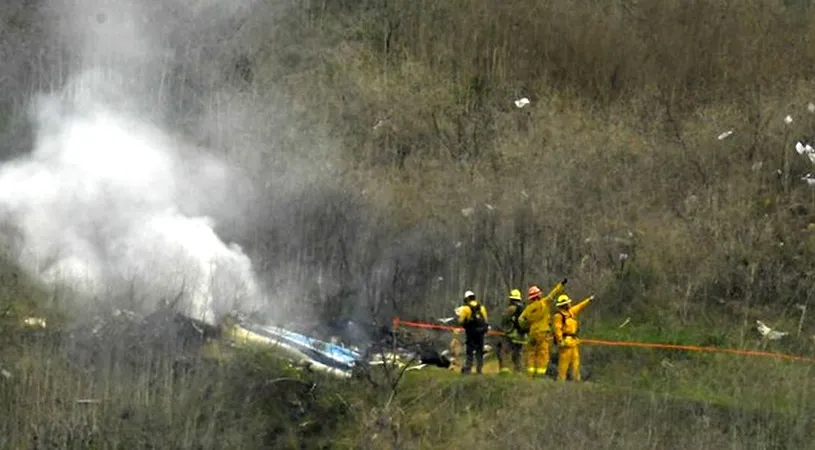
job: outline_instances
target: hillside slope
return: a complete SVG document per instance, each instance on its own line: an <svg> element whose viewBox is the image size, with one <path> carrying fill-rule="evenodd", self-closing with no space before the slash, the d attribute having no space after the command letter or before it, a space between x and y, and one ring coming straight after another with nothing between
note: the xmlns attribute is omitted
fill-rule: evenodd
<svg viewBox="0 0 815 450"><path fill-rule="evenodd" d="M660 363L643 354L625 355L607 364L589 357L594 381L579 384L530 379L513 375L468 377L436 367L407 373L394 384L398 371L378 369L365 377L348 380L295 370L264 350L219 348L212 344L186 349L155 332L138 337L109 325L94 342L76 336L64 340L28 333L24 347L17 347L4 340L4 352L0 382L2 448L322 448L326 449L443 448L487 448L509 446L529 449L551 444L564 448L793 448L812 448L813 416L810 366L736 359L672 357L670 364ZM80 348L96 348L93 358L76 358Z"/></svg>
<svg viewBox="0 0 815 450"><path fill-rule="evenodd" d="M450 0L438 3L412 0L245 1L224 19L218 2L146 2L137 24L166 47L145 67L135 67L139 53L88 57L56 32L104 29L120 10L98 3L77 13L84 28L70 29L57 1L7 1L0 9L0 150L4 160L29 154L38 140L30 115L40 93L62 93L78 69L95 57L137 86L137 101L122 103L181 138L197 151L222 159L242 176L239 186L207 186L202 202L225 203L211 212L220 238L238 242L251 258L260 283L269 290L268 316L321 332L351 319L376 329L396 318L428 320L449 315L465 289L472 289L497 313L510 289L549 285L567 276L572 296L597 294L597 301L584 313L581 332L590 337L758 348L813 355L815 326L805 312L815 291L815 191L804 178L814 163L796 150L796 142L815 145L815 11L807 2L791 0L616 2ZM340 381L298 371L264 352L226 350L213 343L178 350L179 341L159 335L137 340L113 326L86 359L77 357L76 324L87 325L99 313L167 301L149 290L111 299L102 294L82 306L63 286L45 286L16 268L21 245L3 222L0 283L0 448L475 448L482 447L651 448L813 448L811 364L637 349L586 348L583 358L594 374L590 383L561 385L515 377L467 378L435 369L407 375L396 390L383 379ZM759 342L754 330L756 318L792 334L778 343ZM21 321L32 314L49 317L47 330L20 331Z"/></svg>
<svg viewBox="0 0 815 450"><path fill-rule="evenodd" d="M219 234L237 240L250 253L263 280L286 297L308 298L285 307L303 316L318 308L328 318L347 315L386 322L394 315L445 315L464 289L473 289L495 308L509 289L571 277L576 295L592 292L605 299L594 313L615 318L630 316L648 321L656 314L667 328L700 322L709 327L749 323L759 314L775 324L794 323L795 305L811 298L813 194L803 177L813 164L794 150L796 141L815 136L815 116L807 108L815 99L811 73L814 11L803 2L618 2L603 6L556 1L543 4L462 0L440 4L374 0L361 2L255 2L230 19L217 21L205 6L181 17L168 4L145 9L177 58L162 59L158 81L140 93L162 111L167 126L222 155L258 188L220 218ZM44 30L53 18L46 1L40 8L6 5L4 36L8 37L2 128L6 154L24 151L30 141L26 105L34 93L59 88L72 64L70 43L52 42ZM25 62L28 47L42 48L39 66ZM513 101L527 96L532 103L518 109Z"/></svg>

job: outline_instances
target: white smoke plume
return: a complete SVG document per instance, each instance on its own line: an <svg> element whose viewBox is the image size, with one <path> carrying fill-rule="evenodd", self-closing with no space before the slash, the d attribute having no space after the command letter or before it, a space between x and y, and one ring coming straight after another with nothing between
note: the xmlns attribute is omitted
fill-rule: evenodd
<svg viewBox="0 0 815 450"><path fill-rule="evenodd" d="M213 220L203 215L202 206L236 182L233 170L202 152L194 152L175 136L170 136L132 105L143 103L133 92L143 92L134 76L150 73L156 65L149 30L142 28L148 22L124 15L125 2L113 9L108 1L105 10L115 12L100 24L102 31L115 32L115 36L93 36L85 19L106 17L78 2L57 28L59 37L70 39L80 47L78 74L68 77L64 87L33 102L37 125L35 145L28 155L0 166L0 213L6 228L14 229L18 237L16 257L23 268L49 285L68 285L81 296L102 302L125 296L142 308L153 308L157 302L178 300L177 307L188 315L214 324L220 315L233 309L256 307L262 302L249 259L237 245L223 243L215 233ZM118 56L124 66L106 55ZM83 21L70 21L72 17L82 17Z"/></svg>

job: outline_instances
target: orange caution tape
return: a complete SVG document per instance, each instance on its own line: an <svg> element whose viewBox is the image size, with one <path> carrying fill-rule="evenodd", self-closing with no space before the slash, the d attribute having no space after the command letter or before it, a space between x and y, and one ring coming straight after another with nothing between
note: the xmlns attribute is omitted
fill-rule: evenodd
<svg viewBox="0 0 815 450"><path fill-rule="evenodd" d="M431 324L427 323L404 321L398 318L393 318L393 328L395 329L402 325L414 328L433 329L455 331L463 331L463 327L443 325ZM502 335L503 333L497 330L489 330L488 333L490 335Z"/></svg>
<svg viewBox="0 0 815 450"><path fill-rule="evenodd" d="M815 358L803 356L761 351L714 347L712 346L702 346L656 343L639 342L631 341L617 341L581 338L580 341L583 344L603 346L666 349L674 350L734 354L745 356L765 357L789 360L811 362L815 362ZM414 328L433 329L454 331L455 330L463 331L462 327L424 323L420 322L404 321L398 318L393 318L393 328L396 329L401 325ZM502 335L502 331L490 330L489 335Z"/></svg>
<svg viewBox="0 0 815 450"><path fill-rule="evenodd" d="M672 344L637 342L627 341L613 341L581 338L580 342L584 344L607 346L630 347L668 349L700 352L736 354L746 356L754 356L775 358L811 362L815 362L815 358L803 356L761 351L714 347L710 346L699 346Z"/></svg>

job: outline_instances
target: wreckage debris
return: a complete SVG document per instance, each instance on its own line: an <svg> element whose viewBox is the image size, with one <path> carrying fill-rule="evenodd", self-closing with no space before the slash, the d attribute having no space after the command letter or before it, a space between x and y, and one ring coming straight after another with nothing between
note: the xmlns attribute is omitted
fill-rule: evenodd
<svg viewBox="0 0 815 450"><path fill-rule="evenodd" d="M756 320L757 330L761 336L769 340L778 340L788 335L790 333L774 330L768 326L760 320Z"/></svg>
<svg viewBox="0 0 815 450"><path fill-rule="evenodd" d="M40 317L28 317L23 320L23 326L29 328L40 328L44 329L47 328L47 319Z"/></svg>
<svg viewBox="0 0 815 450"><path fill-rule="evenodd" d="M121 357L122 364L136 368L143 365L146 357L161 355L170 357L169 361L176 368L192 367L192 360L209 343L226 338L234 344L255 344L281 351L281 357L289 360L294 367L318 371L345 378L351 377L357 370L388 364L415 370L433 366L447 368L452 364L450 358L436 350L432 342L422 338L407 343L407 348L401 344L396 351L383 351L383 346L393 349L396 344L392 330L378 329L381 339L371 340L380 346L378 352L372 345L363 352L356 347L341 344L338 339L328 342L280 327L259 324L244 318L238 318L228 326L218 327L192 319L168 308L144 316L133 311L120 309L101 314L86 322L77 324L66 331L55 331L59 336L59 341L73 363L84 368L102 367L114 352ZM4 370L0 375L8 378L12 375ZM28 321L40 327L40 321ZM357 337L365 330L355 330ZM367 330L370 334L378 330Z"/></svg>
<svg viewBox="0 0 815 450"><path fill-rule="evenodd" d="M520 109L531 103L529 99L527 97L523 97L514 101L515 106Z"/></svg>
<svg viewBox="0 0 815 450"><path fill-rule="evenodd" d="M734 134L734 130L728 130L718 135L717 138L719 140L724 140L730 137Z"/></svg>
<svg viewBox="0 0 815 450"><path fill-rule="evenodd" d="M344 377L350 377L361 359L361 355L357 352L344 346L319 340L278 327L258 325L244 320L231 326L228 331L229 336L238 341L255 343L275 348L282 351L289 357L301 363L305 363L311 368Z"/></svg>

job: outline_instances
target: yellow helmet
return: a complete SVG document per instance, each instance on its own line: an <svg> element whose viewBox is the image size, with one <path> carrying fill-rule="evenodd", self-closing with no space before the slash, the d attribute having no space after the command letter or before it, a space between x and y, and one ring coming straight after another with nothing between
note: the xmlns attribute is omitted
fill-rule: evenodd
<svg viewBox="0 0 815 450"><path fill-rule="evenodd" d="M568 305L572 302L571 298L567 295L566 294L562 294L557 298L555 306L559 307Z"/></svg>
<svg viewBox="0 0 815 450"><path fill-rule="evenodd" d="M521 294L520 290L516 289L514 289L510 291L509 298L511 300L522 300Z"/></svg>

